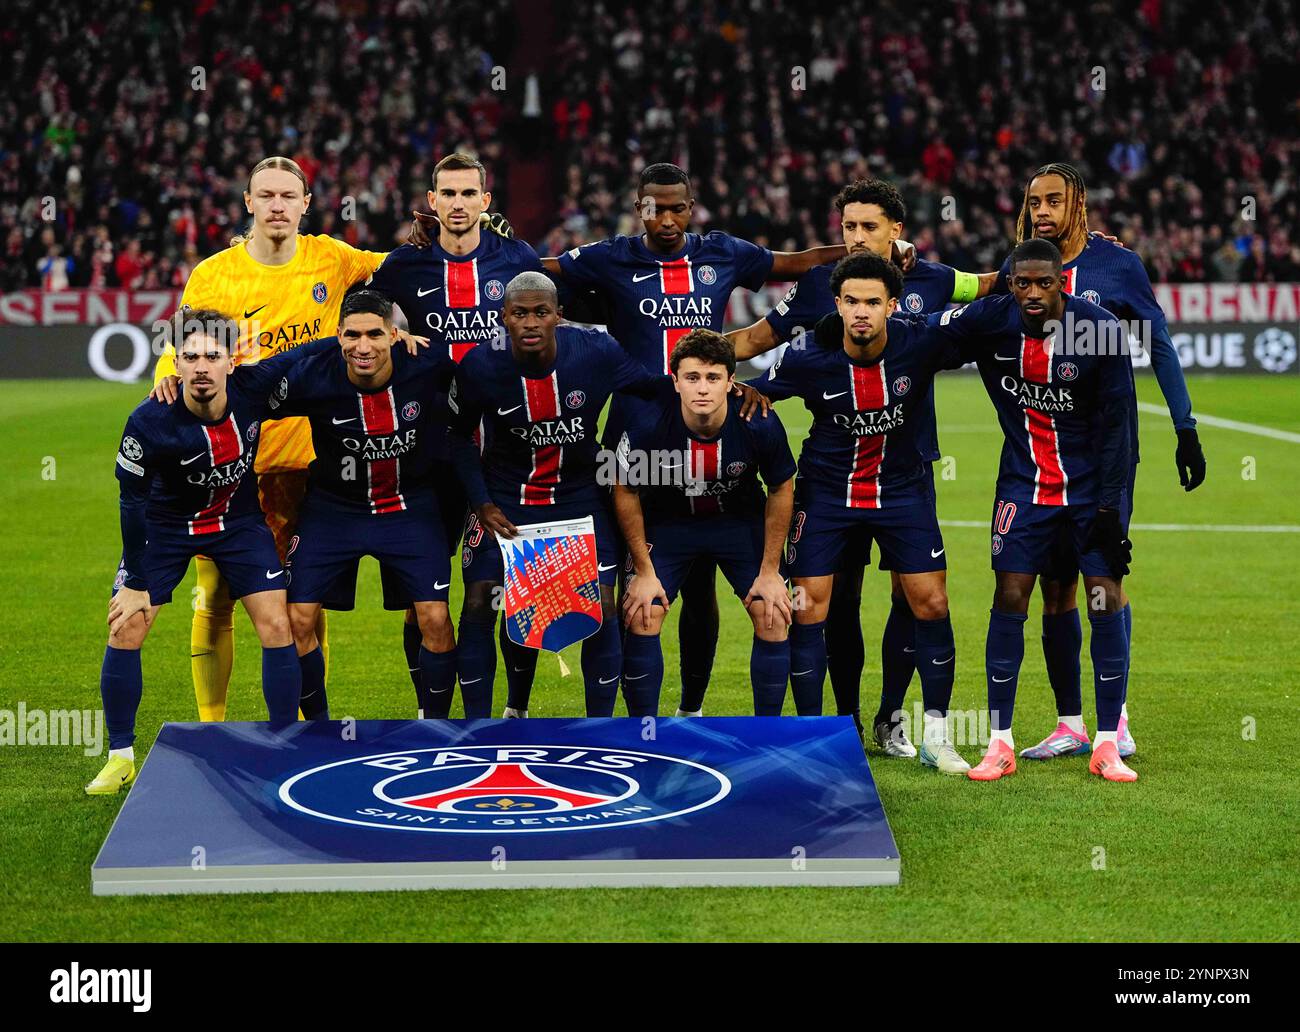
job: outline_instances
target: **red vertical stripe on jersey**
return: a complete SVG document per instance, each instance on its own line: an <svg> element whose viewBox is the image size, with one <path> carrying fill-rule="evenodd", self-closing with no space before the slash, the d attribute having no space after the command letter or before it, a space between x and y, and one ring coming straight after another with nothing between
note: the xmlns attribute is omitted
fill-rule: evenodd
<svg viewBox="0 0 1300 1032"><path fill-rule="evenodd" d="M1035 470L1035 486L1034 503L1046 505L1067 505L1066 487L1068 480L1060 460L1059 439L1054 416L1027 406L1025 413L1025 423ZM1020 373L1025 381L1045 385L1052 383L1052 339L1023 338Z"/></svg>
<svg viewBox="0 0 1300 1032"><path fill-rule="evenodd" d="M660 262L661 289L665 295L688 294L693 292L693 275L689 258L684 257L671 262Z"/></svg>
<svg viewBox="0 0 1300 1032"><path fill-rule="evenodd" d="M479 292L477 258L464 262L444 262L444 274L447 306L453 308L470 308L477 307L479 300Z"/></svg>
<svg viewBox="0 0 1300 1032"><path fill-rule="evenodd" d="M1078 293L1075 289L1076 283L1076 279L1077 267L1067 269L1063 270L1064 282L1063 290L1067 293L1074 294Z"/></svg>
<svg viewBox="0 0 1300 1032"><path fill-rule="evenodd" d="M662 371L666 373L670 372L669 362L672 351L676 344L680 340L692 330L688 327L668 328L663 331L664 347L664 366Z"/></svg>
<svg viewBox="0 0 1300 1032"><path fill-rule="evenodd" d="M707 488L708 484L720 480L721 462L721 441L703 443L690 439L689 443L690 479L702 488ZM691 495L690 500L692 514L714 514L722 511L720 500L717 496L697 496Z"/></svg>
<svg viewBox="0 0 1300 1032"><path fill-rule="evenodd" d="M854 456L847 486L846 505L852 508L880 508L880 480L886 445L886 435L882 433L854 438ZM883 410L887 402L885 365L883 361L873 367L849 365L854 408L861 411Z"/></svg>
<svg viewBox="0 0 1300 1032"><path fill-rule="evenodd" d="M213 470L239 459L243 452L243 440L234 418L230 416L222 423L214 427L203 426ZM211 489L208 505L189 522L189 533L196 535L224 531L224 516L228 510L231 498L240 485L236 483Z"/></svg>
<svg viewBox="0 0 1300 1032"><path fill-rule="evenodd" d="M547 505L554 502L555 486L559 483L562 449L557 444L532 448L532 466L527 480L521 487L521 505ZM524 387L526 416L531 421L555 420L559 418L559 402L557 374L553 371L550 376L544 379L521 378Z"/></svg>
<svg viewBox="0 0 1300 1032"><path fill-rule="evenodd" d="M400 485L400 459L394 458L366 460L367 471L368 497L372 513L381 514L399 511L406 508ZM392 436L397 430L397 415L392 387L379 394L358 394L364 431L367 435Z"/></svg>

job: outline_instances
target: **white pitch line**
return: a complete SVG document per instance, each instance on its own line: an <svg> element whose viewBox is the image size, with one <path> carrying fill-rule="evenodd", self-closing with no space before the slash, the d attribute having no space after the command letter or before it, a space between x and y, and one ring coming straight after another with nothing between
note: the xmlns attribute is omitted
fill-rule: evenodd
<svg viewBox="0 0 1300 1032"><path fill-rule="evenodd" d="M1300 533L1300 525L1216 525L1206 524L1136 523L1131 525L1131 529L1139 531L1168 532L1271 533ZM948 520L942 519L938 521L941 526L966 529L989 529L991 521L959 520Z"/></svg>
<svg viewBox="0 0 1300 1032"><path fill-rule="evenodd" d="M1219 428L1228 429L1294 443L1300 443L1300 433L1291 432L1255 424L1220 418L1193 411L1194 416L1198 423ZM1151 414L1168 415L1168 409L1164 406L1142 402L1137 402L1139 411Z"/></svg>

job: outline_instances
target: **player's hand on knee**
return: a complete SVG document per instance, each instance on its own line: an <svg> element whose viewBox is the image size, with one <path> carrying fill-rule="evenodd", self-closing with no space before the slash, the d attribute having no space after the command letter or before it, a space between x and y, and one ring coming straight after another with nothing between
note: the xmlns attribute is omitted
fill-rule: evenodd
<svg viewBox="0 0 1300 1032"><path fill-rule="evenodd" d="M508 540L518 536L518 529L505 516L501 509L495 503L489 502L476 508L476 512L480 525L494 536L503 537Z"/></svg>
<svg viewBox="0 0 1300 1032"><path fill-rule="evenodd" d="M656 600L660 602L666 615L670 604L666 593L660 580L652 574L640 574L632 577L628 582L623 602L623 612L625 625L631 628L638 617L641 621L640 629L650 631L652 626L652 609Z"/></svg>
<svg viewBox="0 0 1300 1032"><path fill-rule="evenodd" d="M111 634L117 634L124 629L127 623L136 613L144 612L147 624L151 603L148 590L136 590L123 587L115 593L109 603L108 622Z"/></svg>
<svg viewBox="0 0 1300 1032"><path fill-rule="evenodd" d="M746 384L736 383L733 388L733 392L742 399L739 412L743 419L750 420L755 411L760 411L765 418L771 408L771 401L766 395Z"/></svg>
<svg viewBox="0 0 1300 1032"><path fill-rule="evenodd" d="M793 612L790 594L785 582L776 572L760 572L744 599L746 607L759 600L765 603L765 620L768 631L774 629L776 616L780 616L786 626L791 625L793 618Z"/></svg>
<svg viewBox="0 0 1300 1032"><path fill-rule="evenodd" d="M396 335L406 347L408 353L414 356L418 354L421 349L429 347L429 337L414 335L405 330L396 327L394 331Z"/></svg>
<svg viewBox="0 0 1300 1032"><path fill-rule="evenodd" d="M180 385L180 378L174 374L162 378L155 384L149 395L151 399L171 406L179 395Z"/></svg>

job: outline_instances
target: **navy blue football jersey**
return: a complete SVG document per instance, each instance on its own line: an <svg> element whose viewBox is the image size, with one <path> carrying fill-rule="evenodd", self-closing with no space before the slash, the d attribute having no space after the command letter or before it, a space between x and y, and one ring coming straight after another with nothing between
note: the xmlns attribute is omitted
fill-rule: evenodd
<svg viewBox="0 0 1300 1032"><path fill-rule="evenodd" d="M445 344L449 358L457 362L473 347L486 343L502 332L500 317L506 285L518 274L528 271L544 272L540 260L530 244L483 231L479 246L466 255L452 256L435 241L429 247L417 248L406 243L392 251L366 284L398 304L407 317L411 332Z"/></svg>
<svg viewBox="0 0 1300 1032"><path fill-rule="evenodd" d="M1156 299L1144 264L1137 253L1092 234L1081 253L1073 260L1063 265L1066 291L1103 308L1124 321L1142 323L1150 333L1143 343L1150 348L1151 362L1175 428L1192 428L1197 424L1191 413L1191 404L1181 364L1171 339L1166 318ZM995 288L996 293L1008 292L1009 259L1001 267ZM1132 459L1138 461L1137 411L1135 406L1132 428Z"/></svg>
<svg viewBox="0 0 1300 1032"><path fill-rule="evenodd" d="M510 347L484 347L471 350L458 366L449 395L453 431L467 442L483 420L486 441L477 482L465 483L471 504L477 507L490 499L500 505L549 506L563 503L604 504L597 483L597 425L601 411L614 390L652 397L663 390L664 376L648 372L629 357L609 335L601 331L562 324L556 328L556 359L550 368L534 369L521 366Z"/></svg>
<svg viewBox="0 0 1300 1032"><path fill-rule="evenodd" d="M653 401L631 406L626 427L617 447L620 481L637 488L647 523L666 522L697 516L725 513L745 518L762 518L767 500L759 479L771 488L794 477L796 468L786 432L775 410L747 421L739 415L742 399L729 394L727 418L718 434L703 438L688 428L682 413L680 396L675 392Z"/></svg>
<svg viewBox="0 0 1300 1032"><path fill-rule="evenodd" d="M400 343L392 349L393 372L387 384L377 389L364 390L351 383L337 337L320 342L333 346L294 365L281 375L260 363L237 367L234 379L262 391L276 416L308 416L316 456L309 467L308 491L313 504L322 504L354 512L381 514L431 505L435 491L433 472L435 458L445 455L446 420L438 395L448 387L455 364L445 353L433 346L412 357Z"/></svg>
<svg viewBox="0 0 1300 1032"><path fill-rule="evenodd" d="M1131 363L1126 354L1096 353L1105 349L1065 348L1054 335L1045 339L1031 334L1013 297L999 294L928 318L929 325L975 360L1004 434L998 485L998 498L1044 505L1101 504L1115 506L1130 463L1127 432L1123 440L1123 456L1106 456L1105 412L1119 406L1128 424L1134 404ZM1087 330L1097 342L1122 340L1123 328L1113 314L1079 297L1065 294L1064 324L1073 325L1075 337L1082 340ZM1112 463L1123 462L1118 474Z"/></svg>
<svg viewBox="0 0 1300 1032"><path fill-rule="evenodd" d="M802 500L846 507L875 509L914 503L915 489L930 484L926 430L932 427L932 382L937 370L958 367L967 360L957 345L930 331L924 319L894 316L889 321L886 345L874 362L853 362L842 348L843 324L838 315L825 318L817 327L817 342L788 348L766 375L750 383L774 400L800 396L814 419L799 458L797 489Z"/></svg>
<svg viewBox="0 0 1300 1032"><path fill-rule="evenodd" d="M571 287L596 291L604 297L609 309L609 330L623 348L649 372L668 373L668 358L677 341L692 329L706 328L722 332L728 300L737 286L758 290L769 276L774 258L770 250L715 230L703 236L688 232L683 250L671 257L661 257L648 249L640 236L621 236L585 244L558 257L565 282Z"/></svg>

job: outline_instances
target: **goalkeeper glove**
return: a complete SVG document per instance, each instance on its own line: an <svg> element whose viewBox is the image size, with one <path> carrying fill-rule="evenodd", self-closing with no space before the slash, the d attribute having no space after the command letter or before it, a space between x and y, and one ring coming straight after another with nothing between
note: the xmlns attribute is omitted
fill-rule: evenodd
<svg viewBox="0 0 1300 1032"><path fill-rule="evenodd" d="M1175 456L1181 486L1188 492L1192 491L1204 481L1206 473L1206 460L1195 428L1177 429L1177 444Z"/></svg>

